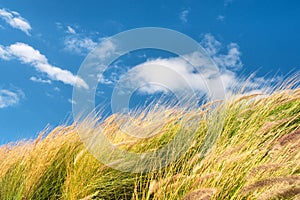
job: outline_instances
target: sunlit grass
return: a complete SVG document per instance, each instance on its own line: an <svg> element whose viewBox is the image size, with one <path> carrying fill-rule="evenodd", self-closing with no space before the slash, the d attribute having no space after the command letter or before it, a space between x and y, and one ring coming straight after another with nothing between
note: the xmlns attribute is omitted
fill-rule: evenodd
<svg viewBox="0 0 300 200"><path fill-rule="evenodd" d="M77 125L58 127L51 131L45 130L37 139L30 141L23 141L13 144L4 145L0 149L0 199L136 199L277 199L293 199L300 198L300 89L289 89L279 90L265 96L257 95L246 95L232 97L218 106L226 113L223 127L212 148L207 151L203 152L203 143L209 127L215 122L211 118L216 111L209 111L213 103L196 111L190 111L190 116L198 114L199 118L194 140L187 152L174 162L159 170L147 173L134 173L122 172L108 167L102 164L87 151L78 134ZM118 127L122 122L118 116L112 116L101 124L108 139L120 148L132 152L154 151L162 147L170 141L179 129L178 121L183 114L177 110L168 109L169 115L164 119L162 127L158 134L147 139L138 139L121 131ZM135 122L142 126L147 124L144 117L140 115L134 117ZM138 131L127 124L127 131ZM150 115L161 115L155 112Z"/></svg>

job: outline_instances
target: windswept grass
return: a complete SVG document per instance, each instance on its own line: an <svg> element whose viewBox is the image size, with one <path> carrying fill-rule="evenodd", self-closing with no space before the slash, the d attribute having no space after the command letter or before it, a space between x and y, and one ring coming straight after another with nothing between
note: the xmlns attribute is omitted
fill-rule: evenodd
<svg viewBox="0 0 300 200"><path fill-rule="evenodd" d="M147 173L129 173L112 169L102 164L88 152L78 136L77 125L58 127L51 131L46 130L36 139L32 141L23 141L13 144L8 144L0 148L0 199L85 199L183 199L187 200L194 199L300 199L300 89L286 90L275 91L269 96L251 95L245 95L232 98L218 106L226 111L224 125L212 148L202 155L205 136L212 122L210 109L213 103L194 112L199 113L200 119L194 141L186 153L174 162L161 169ZM101 124L107 137L120 148L128 151L135 152L153 151L167 144L178 130L178 122L182 113L170 109L169 117L163 123L163 127L158 134L148 139L138 139L123 133L117 126L121 123L119 116L112 116ZM133 119L139 122L143 122L142 118L137 116Z"/></svg>

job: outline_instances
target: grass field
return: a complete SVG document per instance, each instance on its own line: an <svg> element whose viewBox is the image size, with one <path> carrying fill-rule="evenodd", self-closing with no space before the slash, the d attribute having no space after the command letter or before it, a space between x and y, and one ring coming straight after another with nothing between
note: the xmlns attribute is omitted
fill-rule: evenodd
<svg viewBox="0 0 300 200"><path fill-rule="evenodd" d="M300 89L290 89L285 88L274 91L271 95L245 95L232 97L218 106L226 112L222 129L215 141L214 146L203 154L203 144L208 128L212 125L214 113L211 109L214 103L203 106L197 111L201 116L197 126L194 141L188 150L180 158L163 168L147 173L136 173L122 172L108 167L102 164L87 151L78 134L78 125L56 127L54 130L44 130L37 139L4 145L0 149L0 199L75 199L183 199L187 200L196 199L300 199ZM159 134L148 139L138 140L126 135L119 130L116 116L110 116L103 124L105 134L112 143L116 144L119 148L134 152L152 151L161 147L166 144L174 137L174 133L180 131L178 122L182 113L169 109L170 114ZM135 120L144 122L141 117L136 116ZM150 115L158 115L156 112Z"/></svg>

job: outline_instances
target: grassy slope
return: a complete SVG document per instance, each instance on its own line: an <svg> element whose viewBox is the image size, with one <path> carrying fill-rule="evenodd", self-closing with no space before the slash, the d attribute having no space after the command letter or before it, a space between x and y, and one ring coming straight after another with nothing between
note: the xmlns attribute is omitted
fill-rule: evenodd
<svg viewBox="0 0 300 200"><path fill-rule="evenodd" d="M39 138L33 141L25 141L6 145L0 148L0 199L141 199L257 199L289 199L300 198L300 89L277 92L265 98L256 98L252 95L233 99L226 102L221 106L226 109L226 117L224 127L214 146L204 158L198 155L209 123L209 112L203 112L194 143L184 156L163 169L146 174L134 174L117 171L104 166L88 153L78 136L76 126L64 127L58 127L45 135L41 134ZM166 137L172 134L176 128L175 117L171 118L164 128L161 134L148 140L135 141L120 134L114 124L115 120L112 116L104 125L106 134L110 136L112 141L119 144L120 148L130 149L132 151L155 149L169 141L171 137Z"/></svg>

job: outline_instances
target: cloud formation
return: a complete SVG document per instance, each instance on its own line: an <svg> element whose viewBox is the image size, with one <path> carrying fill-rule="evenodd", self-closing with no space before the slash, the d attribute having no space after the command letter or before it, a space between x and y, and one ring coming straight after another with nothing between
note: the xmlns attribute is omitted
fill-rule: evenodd
<svg viewBox="0 0 300 200"><path fill-rule="evenodd" d="M4 9L0 9L0 18L1 18L8 24L12 27L20 30L24 32L25 34L30 35L31 27L30 23L25 19L17 12L16 11L12 11L2 8Z"/></svg>
<svg viewBox="0 0 300 200"><path fill-rule="evenodd" d="M81 78L74 75L69 71L68 70L64 70L58 67L54 66L50 64L49 63L46 57L37 50L27 44L18 42L16 43L6 47L2 46L0 46L0 58L7 60L16 59L20 61L20 62L24 64L28 64L32 66L38 71L46 74L51 80L60 81L66 84L83 88L88 88L88 85Z"/></svg>
<svg viewBox="0 0 300 200"><path fill-rule="evenodd" d="M21 90L16 90L0 89L0 109L12 106L17 105L22 98L24 98L25 95L24 94Z"/></svg>
<svg viewBox="0 0 300 200"><path fill-rule="evenodd" d="M115 54L116 48L116 44L114 44L114 43L111 39L107 38L102 38L102 40L99 44L97 48L94 50L97 52L95 52L98 56L98 58L102 59L102 60L106 58L111 56L114 52Z"/></svg>
<svg viewBox="0 0 300 200"><path fill-rule="evenodd" d="M184 10L180 13L179 18L183 23L186 23L187 21L187 17L190 11L187 9L185 10Z"/></svg>
<svg viewBox="0 0 300 200"><path fill-rule="evenodd" d="M201 43L208 55L214 62L217 68L212 67L208 61L208 58L197 52L192 53L188 55L183 55L183 57L176 57L149 59L145 62L133 67L125 74L118 78L111 75L109 77L99 76L99 84L113 85L118 83L118 87L124 88L118 91L129 91L133 89L146 94L153 94L159 92L166 92L167 90L176 91L185 91L188 87L202 94L206 94L210 95L211 92L221 93L214 96L220 96L224 93L227 94L236 93L242 86L244 90L243 92L262 91L262 85L265 90L268 90L268 84L272 84L278 80L277 78L273 79L269 79L261 77L252 77L251 79L245 80L241 77L239 77L237 72L244 66L241 60L241 54L239 47L236 43L231 43L226 46L227 53L222 53L225 47L210 34L206 34L201 42ZM214 85L214 83L221 81L222 85ZM196 66L202 70L198 71L194 66ZM213 86L215 91L209 91ZM216 86L220 88L215 88Z"/></svg>
<svg viewBox="0 0 300 200"><path fill-rule="evenodd" d="M220 78L223 83L224 90L229 90L235 81L237 81L237 76L234 71L239 69L242 65L240 57L241 53L240 53L238 45L233 43L227 46L228 50L228 54L221 54L219 53L223 45L210 34L206 34L201 42L207 52L208 56L214 60L219 71L219 77L215 76L216 72L216 68L209 66L210 64L207 57L203 57L202 53L196 52L187 55L183 55L183 57L160 58L154 59L149 59L145 62L140 64L129 70L129 72L122 77L124 88L128 87L129 88L135 87L139 91L144 93L151 94L158 92L165 92L167 88L172 91L178 91L186 89L186 84L194 90L203 93L208 93L209 91L208 82L212 82L220 80ZM102 76L98 79L100 83L110 85L117 82L118 80L112 77L108 78ZM194 66L200 67L202 70L201 72L197 71Z"/></svg>
<svg viewBox="0 0 300 200"><path fill-rule="evenodd" d="M39 77L32 76L31 78L30 76L30 80L34 82L42 83L51 84L52 82L52 81L48 79L48 80L43 79Z"/></svg>
<svg viewBox="0 0 300 200"><path fill-rule="evenodd" d="M173 92L186 90L187 88L191 88L195 91L198 91L202 93L209 93L209 82L213 82L220 78L223 83L224 89L229 89L232 84L232 82L236 80L236 74L229 70L224 70L220 71L220 77L214 75L216 70L213 68L206 68L203 71L199 72L186 60L180 57L173 57L162 59L160 58L148 61L136 66L127 73L124 77L126 77L124 83L126 82L125 88L134 86L142 93L151 94L158 92L164 92L168 89ZM193 64L197 63L198 67L206 64L206 61L196 54L184 55L189 61L193 60Z"/></svg>
<svg viewBox="0 0 300 200"><path fill-rule="evenodd" d="M225 17L224 15L218 15L216 19L219 21L222 21L220 22L224 21Z"/></svg>
<svg viewBox="0 0 300 200"><path fill-rule="evenodd" d="M64 42L65 50L69 51L70 52L82 55L86 55L88 53L96 47L97 43L95 42L90 38L76 32L76 31L73 27L69 26L67 26L67 31L68 35L65 37Z"/></svg>
<svg viewBox="0 0 300 200"><path fill-rule="evenodd" d="M201 45L204 47L207 52L209 56L211 56L216 63L220 68L226 68L234 70L238 70L242 68L243 66L241 59L241 52L240 52L238 44L234 43L230 43L227 47L227 54L220 54L220 51L222 47L222 44L218 41L210 34L205 34L205 35L202 41L201 40Z"/></svg>
<svg viewBox="0 0 300 200"><path fill-rule="evenodd" d="M71 26L67 26L67 32L71 34L76 34L76 32Z"/></svg>

